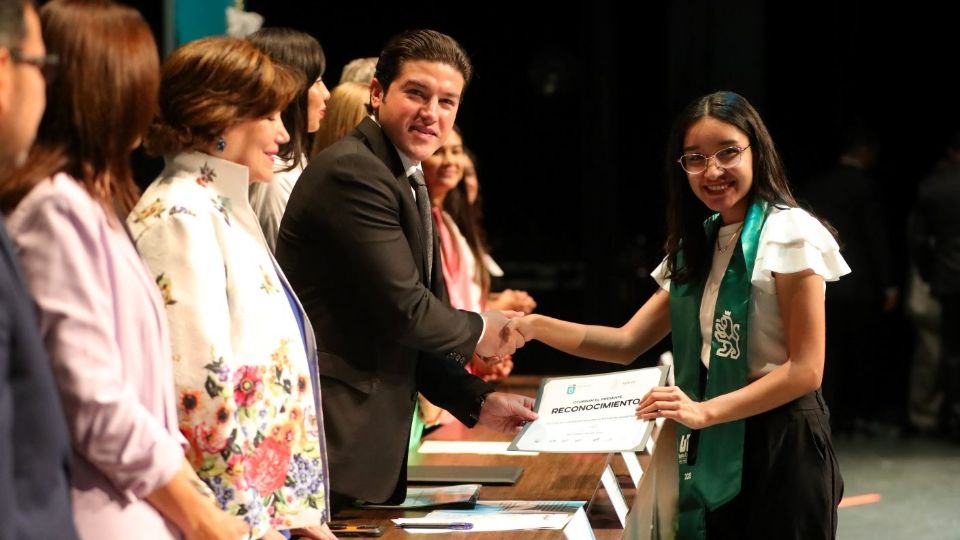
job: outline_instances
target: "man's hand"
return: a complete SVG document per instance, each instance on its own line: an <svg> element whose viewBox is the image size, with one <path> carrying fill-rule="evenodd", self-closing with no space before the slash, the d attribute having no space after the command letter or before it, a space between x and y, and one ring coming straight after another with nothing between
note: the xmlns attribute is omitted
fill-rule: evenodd
<svg viewBox="0 0 960 540"><path fill-rule="evenodd" d="M499 392L493 392L487 395L480 413L478 424L493 430L505 433L516 433L527 423L536 420L539 416L533 411L534 399L529 397Z"/></svg>
<svg viewBox="0 0 960 540"><path fill-rule="evenodd" d="M517 331L515 319L524 316L521 312L491 310L480 313L485 322L484 335L477 345L475 353L489 363L494 364L499 362L502 357L513 354L517 349L522 347L526 342L523 336Z"/></svg>

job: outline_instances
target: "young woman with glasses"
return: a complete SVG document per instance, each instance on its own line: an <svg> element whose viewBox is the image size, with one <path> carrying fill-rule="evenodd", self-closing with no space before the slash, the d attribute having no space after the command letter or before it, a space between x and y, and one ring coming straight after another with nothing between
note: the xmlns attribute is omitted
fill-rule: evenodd
<svg viewBox="0 0 960 540"><path fill-rule="evenodd" d="M850 272L829 229L813 216L798 207L770 135L755 109L741 95L722 91L695 100L678 116L668 148L669 203L665 260L652 274L661 287L622 328L588 326L531 314L519 321L518 330L528 339L536 339L568 353L598 360L627 364L671 333L677 386L655 388L643 398L635 414L642 419L668 418L678 422L679 538L834 538L843 485L831 444L827 410L820 393L824 361L824 284Z"/></svg>

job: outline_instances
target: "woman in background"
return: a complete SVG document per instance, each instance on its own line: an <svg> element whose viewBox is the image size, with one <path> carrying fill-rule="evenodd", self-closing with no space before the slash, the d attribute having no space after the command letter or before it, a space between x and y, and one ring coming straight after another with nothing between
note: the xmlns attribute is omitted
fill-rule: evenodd
<svg viewBox="0 0 960 540"><path fill-rule="evenodd" d="M444 208L465 235L477 257L486 274L486 309L512 310L530 314L536 307L536 302L525 290L510 289L496 292L491 291L491 279L504 277L504 272L491 256L483 223L483 202L477 172L477 157L470 149L464 146L461 158L463 162L463 180L447 197Z"/></svg>
<svg viewBox="0 0 960 540"><path fill-rule="evenodd" d="M367 108L370 93L369 86L354 82L346 82L340 84L332 91L327 110L327 115L314 138L314 143L311 155L315 155L343 137L351 131L368 115Z"/></svg>
<svg viewBox="0 0 960 540"><path fill-rule="evenodd" d="M292 29L279 27L267 27L253 33L246 38L275 62L283 65L299 73L304 83L298 95L281 113L281 118L291 139L280 146L280 151L275 157L275 174L272 182L255 182L250 184L250 202L259 219L268 247L274 252L280 222L292 189L307 163L307 153L312 144L312 134L317 132L326 113L326 102L331 96L322 78L325 68L325 57L322 47L311 35Z"/></svg>
<svg viewBox="0 0 960 540"><path fill-rule="evenodd" d="M479 313L487 309L487 301L490 285L490 275L483 261L487 258L484 239L466 194L466 187L463 182L465 158L463 143L460 128L455 125L446 141L434 154L422 162L424 177L430 195L434 224L439 238L441 265L450 305L456 308ZM467 365L468 371L486 380L501 379L509 375L513 366L512 355L491 366L476 356ZM453 417L421 396L419 402L419 418L426 428L453 421ZM526 311L527 314L534 308L531 304Z"/></svg>

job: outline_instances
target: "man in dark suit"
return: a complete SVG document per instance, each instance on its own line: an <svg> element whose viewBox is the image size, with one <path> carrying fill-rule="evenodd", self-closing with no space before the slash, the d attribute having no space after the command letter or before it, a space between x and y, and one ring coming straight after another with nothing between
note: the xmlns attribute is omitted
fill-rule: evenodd
<svg viewBox="0 0 960 540"><path fill-rule="evenodd" d="M401 502L405 496L406 456L411 420L418 391L471 427L477 423L503 431L516 431L524 422L535 419L531 399L497 392L462 367L475 351L483 358L510 354L524 342L502 312L471 313L450 308L441 271L438 241L429 216L429 201L419 163L439 148L451 130L472 67L465 52L453 38L433 31L410 31L394 37L381 52L371 90L372 113L352 133L317 156L302 174L292 193L279 232L277 258L308 313L317 336L324 416L334 505L341 506L356 498L374 502Z"/></svg>
<svg viewBox="0 0 960 540"><path fill-rule="evenodd" d="M802 194L815 213L829 222L838 231L843 257L854 272L832 285L826 297L827 322L825 372L823 378L823 392L831 411L831 421L834 432L852 432L855 423L873 429L882 429L891 395L898 393L888 375L894 360L876 342L875 335L883 320L883 312L890 313L895 309L899 295L895 284L887 223L884 219L878 187L871 172L878 154L878 144L873 134L861 128L851 128L844 133L839 161L833 169L807 182Z"/></svg>
<svg viewBox="0 0 960 540"><path fill-rule="evenodd" d="M944 399L941 422L945 437L956 442L960 442L960 131L952 137L948 147L946 160L920 187L915 215L915 229L912 236L914 250L921 276L929 283L933 296L939 300L941 308L941 372L935 375L941 382L944 393Z"/></svg>
<svg viewBox="0 0 960 540"><path fill-rule="evenodd" d="M36 327L36 314L23 282L11 242L0 218L0 539L76 538L69 498L68 465L70 451L66 425L51 373L50 366ZM45 89L41 70L45 55L38 16L32 5L22 0L0 0L0 182L6 178L5 170L22 163L34 138L45 104Z"/></svg>

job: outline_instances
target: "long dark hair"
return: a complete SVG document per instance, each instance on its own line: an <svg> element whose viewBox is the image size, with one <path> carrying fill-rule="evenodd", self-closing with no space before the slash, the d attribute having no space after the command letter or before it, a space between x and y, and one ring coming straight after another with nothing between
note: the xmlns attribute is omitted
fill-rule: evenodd
<svg viewBox="0 0 960 540"><path fill-rule="evenodd" d="M159 57L151 30L138 11L109 0L53 0L40 9L43 39L49 51L60 57L56 76L46 89L47 105L27 164L0 188L0 207L8 213L40 182L62 170L75 178L111 215L118 211L125 215L136 202L139 192L132 178L130 154L147 129L155 112L159 79Z"/></svg>
<svg viewBox="0 0 960 540"><path fill-rule="evenodd" d="M279 157L289 164L285 170L290 170L298 166L301 160L311 149L314 135L308 132L308 93L312 86L325 72L326 63L323 49L317 40L307 33L284 27L268 27L261 29L247 37L251 43L271 58L274 62L282 64L300 73L304 79L304 84L298 96L282 111L281 118L290 135L290 141L280 146Z"/></svg>
<svg viewBox="0 0 960 540"><path fill-rule="evenodd" d="M690 188L687 176L677 162L682 153L684 139L689 128L703 117L711 117L734 126L748 136L753 158L753 181L748 197L784 207L798 207L790 188L783 164L770 134L755 108L743 97L731 91L720 91L702 97L689 104L675 120L668 145L666 164L669 198L667 216L668 233L665 248L667 256L667 277L679 283L686 283L703 278L709 269L712 254L711 239L705 235L703 225L704 214L703 205ZM678 257L682 251L683 265L678 265Z"/></svg>
<svg viewBox="0 0 960 540"><path fill-rule="evenodd" d="M443 208L450 216L466 240L469 247L475 258L476 273L480 278L482 293L481 298L486 299L490 292L491 278L484 261L485 255L490 252L483 224L481 200L479 196L472 205L469 200L466 182L461 178L457 185L446 194L443 204ZM478 172L478 166L475 154L464 146L464 153L473 161L474 171ZM462 132L456 124L453 129L462 137Z"/></svg>

